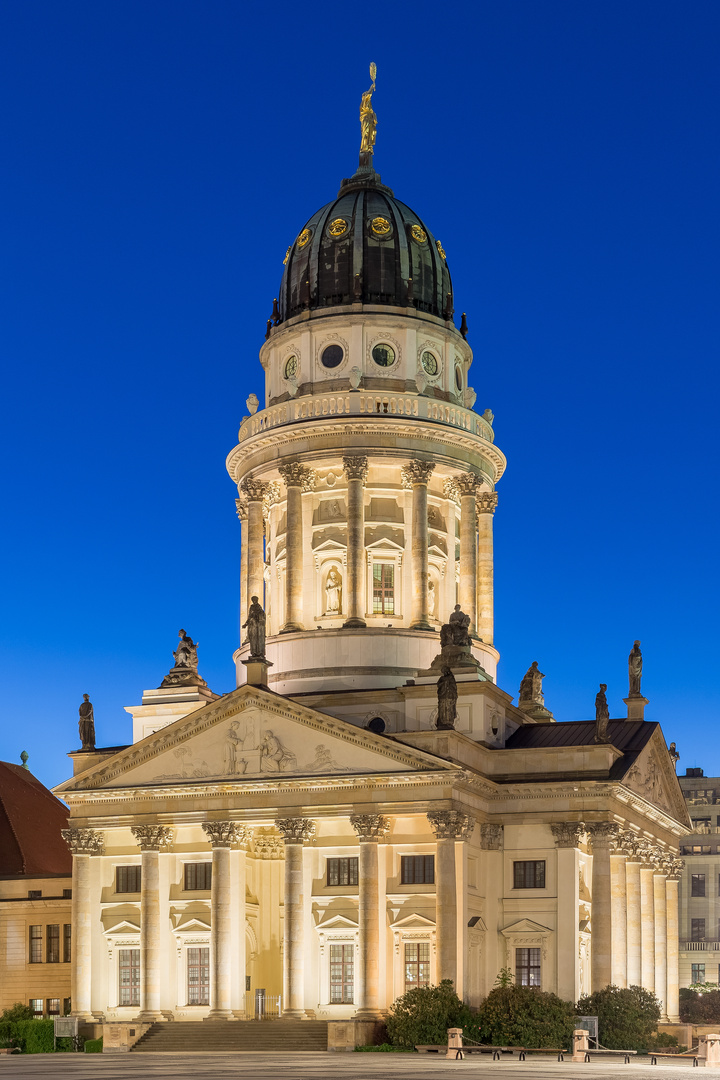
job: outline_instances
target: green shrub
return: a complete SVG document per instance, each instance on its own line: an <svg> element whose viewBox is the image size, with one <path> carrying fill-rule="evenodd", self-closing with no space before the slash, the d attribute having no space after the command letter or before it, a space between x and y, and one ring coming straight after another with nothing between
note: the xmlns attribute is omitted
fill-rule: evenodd
<svg viewBox="0 0 720 1080"><path fill-rule="evenodd" d="M490 992L476 1014L464 1024L465 1035L474 1041L488 1044L567 1049L572 1046L572 1032L575 1025L575 1010L573 1004L563 1000L553 994L531 987L512 985L503 982Z"/></svg>
<svg viewBox="0 0 720 1080"><path fill-rule="evenodd" d="M680 1045L677 1037L665 1032L659 1032L650 1036L647 1047L648 1051L669 1049L676 1050L678 1053L685 1052L687 1048Z"/></svg>
<svg viewBox="0 0 720 1080"><path fill-rule="evenodd" d="M103 1049L103 1040L102 1037L98 1039L89 1039L84 1042L84 1049L85 1053L102 1053Z"/></svg>
<svg viewBox="0 0 720 1080"><path fill-rule="evenodd" d="M457 996L451 980L443 980L439 985L412 989L394 1002L386 1021L389 1041L393 1046L411 1048L418 1044L437 1045L447 1045L447 1028L464 1026L470 1018L470 1013Z"/></svg>
<svg viewBox="0 0 720 1080"><path fill-rule="evenodd" d="M700 1024L708 1024L720 1022L720 990L714 985L710 984L711 988L707 990L703 988L680 988L679 995L679 1006L680 1018L683 1023Z"/></svg>
<svg viewBox="0 0 720 1080"><path fill-rule="evenodd" d="M0 1016L0 1022L7 1021L12 1022L22 1020L28 1020L36 1018L30 1006L25 1005L21 1002L16 1002L12 1007L4 1010Z"/></svg>
<svg viewBox="0 0 720 1080"><path fill-rule="evenodd" d="M661 1004L653 993L638 986L623 988L611 985L577 1001L577 1014L598 1016L599 1038L600 1045L609 1049L647 1050L661 1015Z"/></svg>
<svg viewBox="0 0 720 1080"><path fill-rule="evenodd" d="M47 1019L23 1019L12 1021L0 1019L0 1042L7 1046L14 1046L24 1053L32 1054L37 1053L49 1053L53 1052L54 1028L53 1018Z"/></svg>
<svg viewBox="0 0 720 1080"><path fill-rule="evenodd" d="M395 1046L388 1043L383 1043L378 1045L355 1046L354 1052L385 1052L404 1053L415 1052L414 1049L403 1046Z"/></svg>

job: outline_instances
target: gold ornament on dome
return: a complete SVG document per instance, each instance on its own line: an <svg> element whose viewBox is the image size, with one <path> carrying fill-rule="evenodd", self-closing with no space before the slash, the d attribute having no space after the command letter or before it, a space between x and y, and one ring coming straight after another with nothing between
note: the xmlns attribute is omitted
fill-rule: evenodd
<svg viewBox="0 0 720 1080"><path fill-rule="evenodd" d="M419 243L423 243L427 241L427 234L423 228L419 224L414 224L411 228L411 234L414 239Z"/></svg>
<svg viewBox="0 0 720 1080"><path fill-rule="evenodd" d="M446 259L446 254L442 246L441 242L437 239L436 245L438 252L441 258L445 261Z"/></svg>
<svg viewBox="0 0 720 1080"><path fill-rule="evenodd" d="M391 224L385 217L379 216L373 219L371 223L371 230L377 235L383 236L388 234L391 230Z"/></svg>
<svg viewBox="0 0 720 1080"><path fill-rule="evenodd" d="M336 237L344 235L348 228L348 224L346 220L342 218L337 218L332 221L328 227L328 232L331 236Z"/></svg>
<svg viewBox="0 0 720 1080"><path fill-rule="evenodd" d="M309 241L311 237L311 233L309 229L305 228L301 233L298 238L296 243L298 248L303 248Z"/></svg>
<svg viewBox="0 0 720 1080"><path fill-rule="evenodd" d="M289 247L286 252L285 256L283 260L283 265L286 265L288 262L291 250L291 247Z"/></svg>
<svg viewBox="0 0 720 1080"><path fill-rule="evenodd" d="M361 135L360 160L360 165L369 165L374 149L376 137L377 119L371 103L372 96L376 88L375 82L377 69L375 63L370 63L371 88L361 96L360 113Z"/></svg>

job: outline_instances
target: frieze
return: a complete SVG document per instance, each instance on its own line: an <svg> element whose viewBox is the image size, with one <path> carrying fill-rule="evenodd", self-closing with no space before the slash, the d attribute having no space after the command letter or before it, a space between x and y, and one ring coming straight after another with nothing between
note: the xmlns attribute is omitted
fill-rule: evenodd
<svg viewBox="0 0 720 1080"><path fill-rule="evenodd" d="M73 855L93 855L102 853L104 842L104 834L91 828L70 828L61 830L61 834Z"/></svg>
<svg viewBox="0 0 720 1080"><path fill-rule="evenodd" d="M155 825L140 825L138 826L132 826L131 830L138 844L143 852L148 851L158 851L171 847L173 836L173 829L167 826Z"/></svg>
<svg viewBox="0 0 720 1080"><path fill-rule="evenodd" d="M350 820L351 824L361 842L377 842L382 841L390 830L390 823L388 818L381 815L373 814L368 814L364 815L351 815Z"/></svg>
<svg viewBox="0 0 720 1080"><path fill-rule="evenodd" d="M428 812L426 816L437 840L448 839L470 839L475 828L475 821L470 815L458 810L446 810L440 811Z"/></svg>

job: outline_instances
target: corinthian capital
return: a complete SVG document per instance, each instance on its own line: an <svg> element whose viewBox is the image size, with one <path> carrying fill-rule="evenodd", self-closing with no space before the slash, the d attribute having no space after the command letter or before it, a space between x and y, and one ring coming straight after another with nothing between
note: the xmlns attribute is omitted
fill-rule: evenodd
<svg viewBox="0 0 720 1080"><path fill-rule="evenodd" d="M476 508L478 514L494 514L497 507L498 497L497 492L478 492L476 499Z"/></svg>
<svg viewBox="0 0 720 1080"><path fill-rule="evenodd" d="M418 484L427 484L435 468L435 463L418 460L413 460L401 468L401 478L403 487L409 489Z"/></svg>
<svg viewBox="0 0 720 1080"><path fill-rule="evenodd" d="M247 518L248 508L246 500L239 498L235 499L237 515L240 521L245 521Z"/></svg>
<svg viewBox="0 0 720 1080"><path fill-rule="evenodd" d="M317 473L315 470L308 468L304 477L301 483L301 489L303 493L311 492L315 490L317 478Z"/></svg>
<svg viewBox="0 0 720 1080"><path fill-rule="evenodd" d="M368 458L365 456L345 456L343 459L343 468L346 474L348 480L360 480L364 482L367 478L368 466Z"/></svg>
<svg viewBox="0 0 720 1080"><path fill-rule="evenodd" d="M623 832L621 828L617 823L609 822L588 823L587 830L591 838L593 848L609 847L612 851L620 847L623 836Z"/></svg>
<svg viewBox="0 0 720 1080"><path fill-rule="evenodd" d="M351 824L358 836L360 842L379 842L386 836L390 828L390 823L388 819L382 815L369 814L365 815L351 815L350 820Z"/></svg>
<svg viewBox="0 0 720 1080"><path fill-rule="evenodd" d="M103 833L92 829L72 827L61 831L63 837L73 855L90 855L102 853L104 839Z"/></svg>
<svg viewBox="0 0 720 1080"><path fill-rule="evenodd" d="M481 826L481 848L484 850L501 850L503 837L503 827L501 824L489 823L483 823Z"/></svg>
<svg viewBox="0 0 720 1080"><path fill-rule="evenodd" d="M669 855L666 861L666 869L668 880L680 880L685 866L685 861L673 855Z"/></svg>
<svg viewBox="0 0 720 1080"><path fill-rule="evenodd" d="M131 829L142 851L158 851L164 848L168 848L172 843L173 835L173 831L170 827L155 825L143 825L139 826L133 826Z"/></svg>
<svg viewBox="0 0 720 1080"><path fill-rule="evenodd" d="M281 499L281 488L279 482L275 481L271 481L265 485L265 492L262 499L263 515L267 519L271 507Z"/></svg>
<svg viewBox="0 0 720 1080"><path fill-rule="evenodd" d="M435 835L436 839L469 839L474 831L475 819L463 812L455 810L442 811L428 812L426 816Z"/></svg>
<svg viewBox="0 0 720 1080"><path fill-rule="evenodd" d="M467 472L461 474L454 478L456 484L461 496L472 495L476 495L478 487L481 482L481 478L475 473L471 472Z"/></svg>
<svg viewBox="0 0 720 1080"><path fill-rule="evenodd" d="M247 476L240 484L240 489L247 497L248 501L262 501L267 491L268 485L264 482L251 476Z"/></svg>
<svg viewBox="0 0 720 1080"><path fill-rule="evenodd" d="M567 822L563 823L554 823L550 825L555 841L556 847L561 848L574 848L579 847L582 837L586 831L586 825L582 822Z"/></svg>
<svg viewBox="0 0 720 1080"><path fill-rule="evenodd" d="M246 831L243 827L229 821L214 821L201 824L204 832L205 832L213 847L229 848L234 843L244 840Z"/></svg>
<svg viewBox="0 0 720 1080"><path fill-rule="evenodd" d="M446 478L443 482L443 496L459 505L460 501L460 494L455 478Z"/></svg>
<svg viewBox="0 0 720 1080"><path fill-rule="evenodd" d="M309 475L310 471L307 467L298 462L292 462L287 464L279 466L278 470L282 479L287 487L295 486L300 488Z"/></svg>
<svg viewBox="0 0 720 1080"><path fill-rule="evenodd" d="M312 820L301 818L284 818L276 820L276 826L283 836L285 844L300 844L312 837L315 831L315 826Z"/></svg>

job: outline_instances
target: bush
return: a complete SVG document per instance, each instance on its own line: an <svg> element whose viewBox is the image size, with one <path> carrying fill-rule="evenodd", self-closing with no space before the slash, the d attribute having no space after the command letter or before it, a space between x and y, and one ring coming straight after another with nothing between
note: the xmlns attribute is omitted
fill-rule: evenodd
<svg viewBox="0 0 720 1080"><path fill-rule="evenodd" d="M470 1013L457 996L451 980L443 980L439 985L412 989L394 1002L386 1021L389 1041L393 1046L411 1048L418 1044L437 1045L447 1045L447 1028L464 1026L470 1020Z"/></svg>
<svg viewBox="0 0 720 1080"><path fill-rule="evenodd" d="M575 1010L573 1004L563 1000L553 994L531 987L502 984L496 986L488 995L476 1014L465 1025L465 1035L475 1041L497 1045L527 1046L531 1048L550 1047L567 1050L572 1044L572 1032L575 1025Z"/></svg>
<svg viewBox="0 0 720 1080"><path fill-rule="evenodd" d="M717 986L711 984L711 989L707 990L703 988L680 988L679 995L679 1009L681 1021L685 1023L698 1024L712 1024L720 1022L720 991Z"/></svg>
<svg viewBox="0 0 720 1080"><path fill-rule="evenodd" d="M580 1015L598 1015L599 1039L600 1045L609 1049L647 1050L661 1015L660 1003L653 993L638 986L623 988L611 985L577 1001L577 1010Z"/></svg>
<svg viewBox="0 0 720 1080"><path fill-rule="evenodd" d="M24 1019L12 1021L0 1019L0 1040L4 1045L18 1048L23 1053L53 1053L54 1023L51 1019Z"/></svg>
<svg viewBox="0 0 720 1080"><path fill-rule="evenodd" d="M102 1037L98 1039L89 1039L84 1042L84 1053L102 1053L103 1049L103 1040Z"/></svg>
<svg viewBox="0 0 720 1080"><path fill-rule="evenodd" d="M4 1010L0 1016L0 1022L6 1021L11 1022L23 1020L30 1020L35 1018L33 1012L29 1006L25 1005L21 1002L16 1002L12 1007Z"/></svg>
<svg viewBox="0 0 720 1080"><path fill-rule="evenodd" d="M395 1046L388 1043L383 1043L379 1045L373 1045L357 1046L354 1048L354 1052L386 1052L405 1053L414 1052L414 1049L403 1046Z"/></svg>
<svg viewBox="0 0 720 1080"><path fill-rule="evenodd" d="M649 1037L647 1048L649 1051L660 1050L675 1050L679 1053L685 1052L687 1047L680 1045L677 1037L664 1032L659 1032Z"/></svg>

